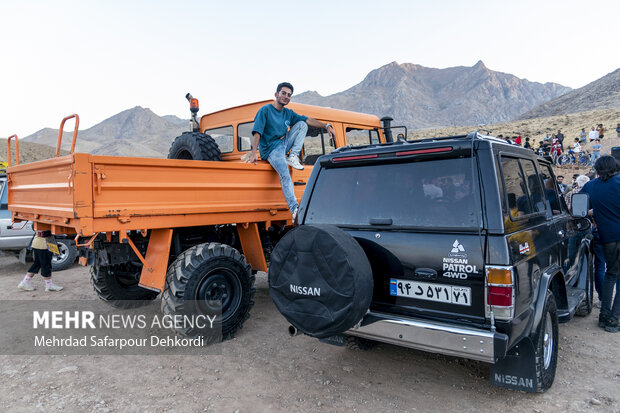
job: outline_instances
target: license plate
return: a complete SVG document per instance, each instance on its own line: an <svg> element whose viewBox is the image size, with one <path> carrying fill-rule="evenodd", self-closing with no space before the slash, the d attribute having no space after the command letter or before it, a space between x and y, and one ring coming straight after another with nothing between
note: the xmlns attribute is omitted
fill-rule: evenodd
<svg viewBox="0 0 620 413"><path fill-rule="evenodd" d="M441 284L420 282L419 281L396 279L390 279L390 295L402 297L407 297L430 301L454 304L467 306L471 306L471 287L454 286Z"/></svg>

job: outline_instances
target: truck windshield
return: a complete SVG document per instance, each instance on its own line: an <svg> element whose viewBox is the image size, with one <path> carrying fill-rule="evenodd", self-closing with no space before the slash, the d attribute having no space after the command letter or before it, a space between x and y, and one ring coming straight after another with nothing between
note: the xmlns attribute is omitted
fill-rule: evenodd
<svg viewBox="0 0 620 413"><path fill-rule="evenodd" d="M477 187L472 179L472 169L471 158L453 158L419 162L328 168L321 170L311 196L305 220L306 224L325 224L361 226L376 225L386 225L408 227L421 227L478 228L478 202L475 197Z"/></svg>

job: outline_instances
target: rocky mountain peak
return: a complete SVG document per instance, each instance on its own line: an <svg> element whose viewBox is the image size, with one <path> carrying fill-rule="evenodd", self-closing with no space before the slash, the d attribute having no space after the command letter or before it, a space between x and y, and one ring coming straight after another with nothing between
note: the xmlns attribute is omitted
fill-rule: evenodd
<svg viewBox="0 0 620 413"><path fill-rule="evenodd" d="M459 66L442 69L430 68L411 63L400 64L394 61L370 72L360 83L347 90L330 96L322 97L317 94L300 94L292 99L299 102L370 113L380 116L389 115L413 129L418 129L446 125L475 125L505 121L513 119L537 105L572 90L556 83L542 84L521 79L513 75L491 70L480 60L472 67Z"/></svg>
<svg viewBox="0 0 620 413"><path fill-rule="evenodd" d="M476 69L481 69L488 70L488 69L485 65L482 60L480 60L471 68Z"/></svg>

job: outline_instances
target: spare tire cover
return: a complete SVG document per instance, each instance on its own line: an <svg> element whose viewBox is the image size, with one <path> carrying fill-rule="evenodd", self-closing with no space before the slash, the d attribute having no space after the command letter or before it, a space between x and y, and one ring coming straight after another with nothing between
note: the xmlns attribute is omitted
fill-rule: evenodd
<svg viewBox="0 0 620 413"><path fill-rule="evenodd" d="M329 225L302 225L288 232L278 243L272 253L269 272L269 284L271 297L280 313L295 327L302 332L314 337L321 338L344 332L360 321L366 313L371 303L373 291L373 280L371 266L362 248L353 237L337 227Z"/></svg>

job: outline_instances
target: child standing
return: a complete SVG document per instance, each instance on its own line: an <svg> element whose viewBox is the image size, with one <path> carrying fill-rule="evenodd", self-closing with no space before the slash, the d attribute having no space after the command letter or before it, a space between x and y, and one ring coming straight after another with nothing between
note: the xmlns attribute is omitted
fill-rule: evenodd
<svg viewBox="0 0 620 413"><path fill-rule="evenodd" d="M46 238L51 236L51 231L38 231L33 238L32 245L34 256L34 262L23 279L18 286L18 289L25 291L32 291L36 288L32 285L31 281L35 274L41 269L41 274L45 281L45 291L51 292L60 291L64 288L53 283L51 271L52 271L52 259L53 253L48 250L48 246Z"/></svg>

